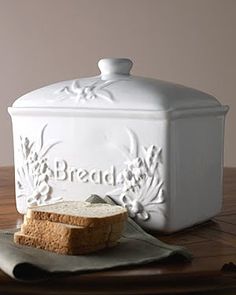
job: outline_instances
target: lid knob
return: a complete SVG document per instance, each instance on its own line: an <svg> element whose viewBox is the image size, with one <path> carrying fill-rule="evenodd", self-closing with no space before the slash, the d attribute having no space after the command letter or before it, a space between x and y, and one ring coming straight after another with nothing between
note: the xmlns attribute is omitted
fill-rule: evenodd
<svg viewBox="0 0 236 295"><path fill-rule="evenodd" d="M98 63L98 66L101 72L101 75L110 75L114 74L123 75L129 75L132 67L133 63L130 59L124 58L103 58L105 59L101 59Z"/></svg>

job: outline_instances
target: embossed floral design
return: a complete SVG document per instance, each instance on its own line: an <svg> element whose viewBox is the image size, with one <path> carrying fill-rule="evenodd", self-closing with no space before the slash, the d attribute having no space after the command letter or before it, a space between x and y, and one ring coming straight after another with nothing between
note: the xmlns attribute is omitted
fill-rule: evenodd
<svg viewBox="0 0 236 295"><path fill-rule="evenodd" d="M57 92L57 96L59 92L58 100L61 101L68 99L74 100L76 103L81 102L86 102L93 101L98 99L102 99L107 101L109 102L113 102L114 98L112 94L106 87L121 80L119 79L117 80L106 80L108 81L98 80L92 84L80 85L80 80L74 80L71 85L67 86L64 87Z"/></svg>
<svg viewBox="0 0 236 295"><path fill-rule="evenodd" d="M154 145L152 145L147 148L141 146L141 152L139 152L139 148L138 139L135 133L128 129L127 130L130 140L130 148L124 147L121 150L127 159L125 163L126 168L121 171L118 176L118 188L108 194L115 197L118 197L120 201L127 209L131 217L135 217L142 220L148 220L152 211L163 211L158 205L165 202L164 195L163 182L160 177L159 172L159 166L161 163L161 149Z"/></svg>
<svg viewBox="0 0 236 295"><path fill-rule="evenodd" d="M22 164L17 168L16 172L17 196L18 198L22 197L26 198L27 204L28 206L32 206L46 204L50 203L52 201L51 198L52 188L49 183L49 178L53 176L53 172L48 165L46 155L50 149L54 146L60 142L49 142L46 146L44 143L44 133L47 126L46 124L41 131L40 137L38 142L30 141L28 137L20 137L20 153L22 156ZM53 201L60 200L54 198Z"/></svg>

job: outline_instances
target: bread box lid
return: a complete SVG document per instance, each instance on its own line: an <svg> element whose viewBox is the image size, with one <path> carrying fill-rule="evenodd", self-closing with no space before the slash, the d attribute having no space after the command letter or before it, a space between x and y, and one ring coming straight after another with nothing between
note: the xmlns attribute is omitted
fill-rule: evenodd
<svg viewBox="0 0 236 295"><path fill-rule="evenodd" d="M195 89L176 84L155 79L139 77L130 75L130 71L133 64L131 60L124 58L105 58L98 61L98 66L101 72L100 76L65 81L46 86L24 95L16 100L13 105L13 108L44 108L91 109L110 110L167 111L214 107L222 106L215 97Z"/></svg>

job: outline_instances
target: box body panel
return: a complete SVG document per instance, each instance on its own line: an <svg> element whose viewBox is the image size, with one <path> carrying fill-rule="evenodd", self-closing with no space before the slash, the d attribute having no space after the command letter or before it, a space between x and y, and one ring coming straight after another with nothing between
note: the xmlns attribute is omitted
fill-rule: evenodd
<svg viewBox="0 0 236 295"><path fill-rule="evenodd" d="M145 228L163 230L167 227L169 202L169 124L167 120L122 116L96 117L96 113L82 114L71 111L63 115L51 114L47 111L38 112L31 114L30 111L26 113L19 110L12 115L14 139L14 148L16 183L16 194L17 208L20 213L25 213L28 206L40 205L62 200L84 200L92 194L97 194L101 196L109 195L117 202L127 207L130 214Z"/></svg>
<svg viewBox="0 0 236 295"><path fill-rule="evenodd" d="M172 232L201 222L209 219L220 212L222 204L222 184L224 140L224 115L210 116L182 118L172 121L171 128L171 185L170 226L169 231Z"/></svg>

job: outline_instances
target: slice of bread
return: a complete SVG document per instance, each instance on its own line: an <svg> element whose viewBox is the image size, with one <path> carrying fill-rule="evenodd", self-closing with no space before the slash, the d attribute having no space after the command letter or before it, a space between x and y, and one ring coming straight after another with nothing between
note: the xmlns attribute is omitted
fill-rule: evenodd
<svg viewBox="0 0 236 295"><path fill-rule="evenodd" d="M61 223L53 222L46 220L41 220L33 219L25 217L24 222L21 227L21 233L28 236L32 236L49 240L51 238L58 241L63 245L78 245L76 246L84 245L104 243L112 240L120 238L124 227L124 221L101 226L102 227L85 227L69 225Z"/></svg>
<svg viewBox="0 0 236 295"><path fill-rule="evenodd" d="M51 251L62 254L70 254L74 255L90 253L107 247L114 246L121 237L127 217L127 210L120 206L101 203L99 204L85 202L71 201L67 201L28 209L27 214L24 218L24 222L21 227L21 231L14 234L14 239L15 243L34 247Z"/></svg>
<svg viewBox="0 0 236 295"><path fill-rule="evenodd" d="M37 248L54 252L60 254L73 255L77 255L86 254L97 251L103 249L107 247L112 247L116 245L118 241L104 243L87 245L83 245L78 247L69 245L63 245L59 242L54 240L55 239L45 239L37 237L35 237L23 234L20 232L16 232L14 235L14 242L18 244Z"/></svg>
<svg viewBox="0 0 236 295"><path fill-rule="evenodd" d="M118 223L127 220L127 213L126 209L120 206L101 203L94 203L74 201L62 201L54 204L36 207L28 209L27 213L27 217L31 219L42 220L46 220L54 222L58 222L73 225L85 227L99 227L112 224L113 223Z"/></svg>

